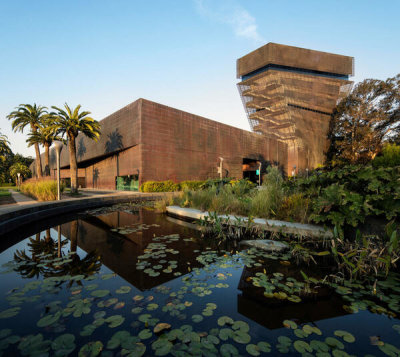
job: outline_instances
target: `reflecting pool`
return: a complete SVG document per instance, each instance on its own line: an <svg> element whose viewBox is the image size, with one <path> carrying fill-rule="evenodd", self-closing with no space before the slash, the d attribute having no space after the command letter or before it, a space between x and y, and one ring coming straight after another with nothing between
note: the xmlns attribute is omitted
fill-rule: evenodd
<svg viewBox="0 0 400 357"><path fill-rule="evenodd" d="M376 284L356 281L342 283L321 281L326 274L323 268L317 269L315 265L297 266L288 253L272 255L255 249L234 249L203 238L193 226L155 212L149 208L121 205L58 218L49 223L40 223L3 237L0 246L0 356L68 356L125 356L218 356L257 355L318 356L399 356L400 321L397 316L400 310L400 276L394 273Z"/></svg>

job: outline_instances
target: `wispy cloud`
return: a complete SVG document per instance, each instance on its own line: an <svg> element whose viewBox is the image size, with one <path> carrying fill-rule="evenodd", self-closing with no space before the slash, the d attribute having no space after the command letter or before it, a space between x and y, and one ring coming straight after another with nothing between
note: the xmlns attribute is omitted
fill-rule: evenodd
<svg viewBox="0 0 400 357"><path fill-rule="evenodd" d="M263 38L258 32L256 20L249 12L236 2L232 0L217 1L213 0L195 0L196 8L200 15L205 16L215 21L225 24L230 25L233 31L236 36L246 38L252 40L257 43L265 42Z"/></svg>

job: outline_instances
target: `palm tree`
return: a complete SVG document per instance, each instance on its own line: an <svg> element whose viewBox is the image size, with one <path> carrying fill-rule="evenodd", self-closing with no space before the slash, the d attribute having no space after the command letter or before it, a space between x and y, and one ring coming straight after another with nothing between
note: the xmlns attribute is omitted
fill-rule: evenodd
<svg viewBox="0 0 400 357"><path fill-rule="evenodd" d="M15 111L12 112L6 117L10 120L12 120L12 127L15 132L18 131L22 132L26 126L30 126L31 133L37 132L41 122L46 114L47 114L46 107L34 104L33 105L27 104L20 104ZM37 177L42 178L42 170L40 154L39 146L38 142L34 144L36 156L36 173Z"/></svg>
<svg viewBox="0 0 400 357"><path fill-rule="evenodd" d="M25 178L29 176L31 172L29 168L27 166L20 162L15 162L10 168L10 176L16 180L18 175L16 174L20 173L21 177Z"/></svg>
<svg viewBox="0 0 400 357"><path fill-rule="evenodd" d="M51 115L47 115L42 121L39 126L37 132L32 132L28 134L29 137L27 141L29 147L36 144L40 144L44 147L45 151L44 159L45 163L44 176L50 176L50 168L49 161L50 163L49 154L49 149L52 144L54 140L62 140L62 138L58 136L58 131L56 127L52 126L53 122L53 119Z"/></svg>
<svg viewBox="0 0 400 357"><path fill-rule="evenodd" d="M11 153L11 149L10 148L8 139L6 135L1 134L1 131L0 133L0 161L4 161L6 159L5 155Z"/></svg>
<svg viewBox="0 0 400 357"><path fill-rule="evenodd" d="M91 112L85 111L78 113L82 105L78 105L73 111L65 102L64 106L65 110L52 106L57 112L51 114L54 118L53 126L59 130L61 134L67 136L70 161L71 189L71 193L76 193L77 191L78 172L77 168L76 147L76 138L80 132L89 138L97 141L100 135L100 124L92 118L88 116Z"/></svg>

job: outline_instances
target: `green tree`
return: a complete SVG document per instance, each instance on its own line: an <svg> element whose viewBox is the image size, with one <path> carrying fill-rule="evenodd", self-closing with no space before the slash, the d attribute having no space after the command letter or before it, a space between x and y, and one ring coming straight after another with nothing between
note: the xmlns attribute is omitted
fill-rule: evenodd
<svg viewBox="0 0 400 357"><path fill-rule="evenodd" d="M10 168L10 176L16 181L18 175L16 174L20 173L21 177L26 178L30 176L31 172L27 166L20 162L15 162Z"/></svg>
<svg viewBox="0 0 400 357"><path fill-rule="evenodd" d="M100 125L97 121L87 115L92 114L88 111L79 112L82 105L78 105L73 111L65 102L64 106L65 110L54 106L51 107L58 112L50 113L54 118L53 126L63 135L66 135L68 140L68 144L70 163L71 187L71 193L77 193L78 171L76 153L76 138L80 132L87 137L96 141L97 141L100 135Z"/></svg>
<svg viewBox="0 0 400 357"><path fill-rule="evenodd" d="M49 150L54 140L61 140L63 139L57 135L59 131L56 126L52 126L54 119L50 114L42 120L37 130L28 134L29 137L27 141L28 146L39 144L43 146L45 151L44 160L45 167L44 170L44 176L50 176L50 165Z"/></svg>
<svg viewBox="0 0 400 357"><path fill-rule="evenodd" d="M12 120L12 127L15 132L18 131L22 132L26 126L30 126L30 131L33 133L37 132L41 122L47 114L46 107L34 104L33 105L27 104L20 104L15 111L12 112L6 117L10 120ZM34 143L36 158L36 173L37 177L42 178L42 169L40 156L39 143Z"/></svg>
<svg viewBox="0 0 400 357"><path fill-rule="evenodd" d="M385 142L392 141L396 141L400 133L400 74L395 77L389 78L385 81L373 79L367 79L356 85L350 94L339 103L335 111L330 124L330 130L328 136L330 140L330 146L327 156L328 163L334 164L339 162L355 164L368 162L375 158L381 151Z"/></svg>
<svg viewBox="0 0 400 357"><path fill-rule="evenodd" d="M10 148L8 139L6 135L3 135L0 131L0 161L3 162L6 160L6 155L11 153L11 149Z"/></svg>

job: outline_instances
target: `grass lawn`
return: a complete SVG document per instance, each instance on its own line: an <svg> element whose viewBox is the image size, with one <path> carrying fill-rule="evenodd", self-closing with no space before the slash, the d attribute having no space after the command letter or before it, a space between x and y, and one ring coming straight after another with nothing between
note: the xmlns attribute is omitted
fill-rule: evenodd
<svg viewBox="0 0 400 357"><path fill-rule="evenodd" d="M6 204L15 203L15 201L12 197L11 193L9 192L7 188L4 188L0 187L0 205Z"/></svg>

